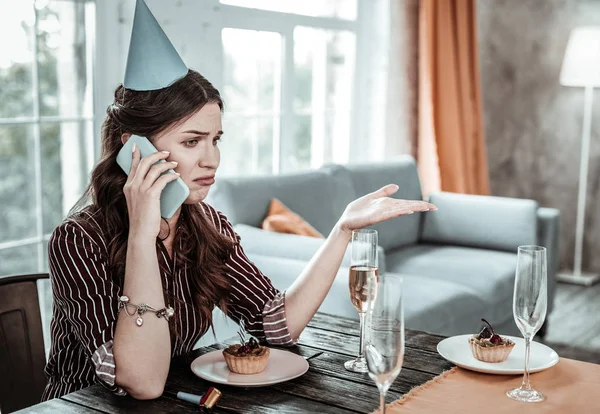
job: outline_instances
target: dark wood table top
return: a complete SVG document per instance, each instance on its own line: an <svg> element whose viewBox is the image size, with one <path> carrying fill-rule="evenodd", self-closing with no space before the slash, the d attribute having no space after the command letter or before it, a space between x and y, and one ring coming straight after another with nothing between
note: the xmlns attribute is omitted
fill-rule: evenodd
<svg viewBox="0 0 600 414"><path fill-rule="evenodd" d="M358 321L324 314L317 314L304 331L297 346L285 349L308 358L310 369L302 376L293 380L266 387L248 388L214 385L224 393L214 413L368 413L378 408L379 395L375 384L367 374L359 374L346 371L343 366L344 362L357 355L359 343ZM90 387L26 409L21 413L188 413L199 412L193 405L168 395L149 401L139 401L129 397L117 397L100 385ZM426 382L454 366L437 354L436 345L445 337L407 329L405 335L406 343L404 364L401 373L388 391L386 401L391 402L413 388ZM165 388L166 392L184 391L196 394L203 394L212 384L194 375L190 369L190 364L197 356L225 347L228 342L194 350L190 355L173 360Z"/></svg>

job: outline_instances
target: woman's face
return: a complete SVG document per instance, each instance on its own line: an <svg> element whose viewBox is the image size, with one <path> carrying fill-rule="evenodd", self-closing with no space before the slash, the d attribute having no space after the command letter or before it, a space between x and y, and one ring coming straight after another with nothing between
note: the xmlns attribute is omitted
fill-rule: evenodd
<svg viewBox="0 0 600 414"><path fill-rule="evenodd" d="M160 151L170 151L168 160L179 162L175 170L191 191L186 200L185 204L196 204L205 199L211 186L215 181L215 174L220 162L220 151L217 144L223 133L222 129L221 112L219 105L215 103L208 103L184 122L156 136L152 143Z"/></svg>

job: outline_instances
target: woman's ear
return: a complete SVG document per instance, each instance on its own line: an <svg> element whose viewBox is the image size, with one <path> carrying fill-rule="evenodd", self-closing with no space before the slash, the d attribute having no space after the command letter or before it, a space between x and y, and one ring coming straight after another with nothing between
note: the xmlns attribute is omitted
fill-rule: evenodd
<svg viewBox="0 0 600 414"><path fill-rule="evenodd" d="M123 133L121 137L122 144L124 145L128 140L131 136L131 133Z"/></svg>

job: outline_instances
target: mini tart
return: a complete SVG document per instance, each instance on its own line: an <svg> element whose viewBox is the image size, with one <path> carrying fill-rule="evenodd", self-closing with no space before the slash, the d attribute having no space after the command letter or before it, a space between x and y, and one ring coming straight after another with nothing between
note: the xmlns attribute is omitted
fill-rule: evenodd
<svg viewBox="0 0 600 414"><path fill-rule="evenodd" d="M270 351L269 347L261 346L260 345L249 353L240 352L239 350L242 345L238 344L234 344L223 350L223 354L229 370L234 373L246 375L260 373L266 368Z"/></svg>
<svg viewBox="0 0 600 414"><path fill-rule="evenodd" d="M476 334L468 339L473 356L480 361L491 363L498 363L503 362L507 359L515 344L515 343L506 338L501 338L502 342L499 344L494 344L487 339L478 339Z"/></svg>

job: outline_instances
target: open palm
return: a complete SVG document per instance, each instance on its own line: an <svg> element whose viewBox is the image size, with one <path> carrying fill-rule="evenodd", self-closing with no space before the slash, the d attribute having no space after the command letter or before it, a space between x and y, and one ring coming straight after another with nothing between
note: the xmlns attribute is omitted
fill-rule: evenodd
<svg viewBox="0 0 600 414"><path fill-rule="evenodd" d="M343 230L348 231L361 229L369 226L392 218L417 212L437 210L436 206L428 202L417 200L407 200L388 198L398 190L398 186L394 184L389 184L378 190L355 200L348 205L340 219L340 225Z"/></svg>

